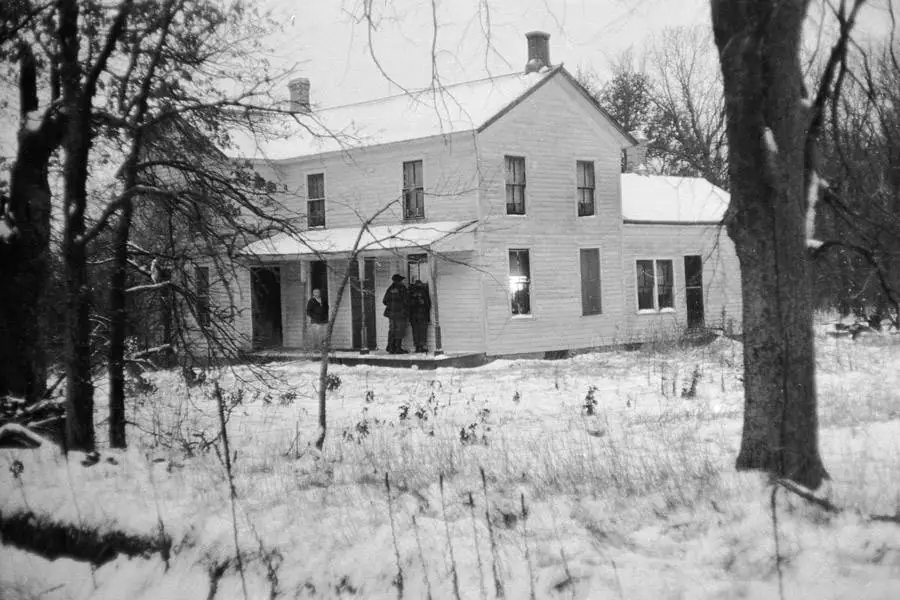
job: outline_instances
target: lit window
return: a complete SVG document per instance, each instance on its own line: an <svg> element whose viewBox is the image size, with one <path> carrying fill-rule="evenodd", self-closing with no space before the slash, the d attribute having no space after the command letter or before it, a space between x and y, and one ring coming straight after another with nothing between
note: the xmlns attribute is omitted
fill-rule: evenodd
<svg viewBox="0 0 900 600"><path fill-rule="evenodd" d="M403 162L403 190L404 212L404 219L421 219L425 218L424 203L423 162L419 159L418 161Z"/></svg>
<svg viewBox="0 0 900 600"><path fill-rule="evenodd" d="M526 183L525 172L525 160L523 157L505 156L506 174L506 213L512 215L525 215L525 187Z"/></svg>
<svg viewBox="0 0 900 600"><path fill-rule="evenodd" d="M671 260L638 260L636 264L638 308L640 310L658 310L674 308L674 279L673 264Z"/></svg>
<svg viewBox="0 0 900 600"><path fill-rule="evenodd" d="M530 286L531 282L529 253L528 249L514 249L509 251L509 291L511 302L511 311L513 315L531 315L530 298Z"/></svg>

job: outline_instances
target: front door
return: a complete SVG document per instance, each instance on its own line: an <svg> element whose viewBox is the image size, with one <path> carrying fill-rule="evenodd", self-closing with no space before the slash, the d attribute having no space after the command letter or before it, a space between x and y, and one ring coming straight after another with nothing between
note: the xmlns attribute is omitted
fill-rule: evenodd
<svg viewBox="0 0 900 600"><path fill-rule="evenodd" d="M252 315L252 340L254 348L263 348L282 346L281 292L280 277L280 269L276 267L257 267L251 269Z"/></svg>
<svg viewBox="0 0 900 600"><path fill-rule="evenodd" d="M363 281L361 287L359 280L358 259L351 261L350 297L351 301L352 345L353 349L360 349L362 345L362 335L363 311L365 315L366 345L368 349L373 350L377 348L376 326L375 281L375 266L376 262L374 258L364 258L364 265Z"/></svg>
<svg viewBox="0 0 900 600"><path fill-rule="evenodd" d="M704 310L703 289L702 272L703 268L701 256L685 256L684 261L686 288L687 320L687 325L689 329L698 329L704 327Z"/></svg>

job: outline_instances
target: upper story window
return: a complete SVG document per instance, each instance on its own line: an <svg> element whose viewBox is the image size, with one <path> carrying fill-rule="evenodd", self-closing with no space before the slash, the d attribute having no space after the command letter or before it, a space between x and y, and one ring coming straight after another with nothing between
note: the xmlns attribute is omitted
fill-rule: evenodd
<svg viewBox="0 0 900 600"><path fill-rule="evenodd" d="M403 162L403 205L404 219L425 219L424 190L423 167L423 160L416 161Z"/></svg>
<svg viewBox="0 0 900 600"><path fill-rule="evenodd" d="M525 215L525 188L526 184L525 167L525 157L505 156L506 176L506 213L510 215Z"/></svg>
<svg viewBox="0 0 900 600"><path fill-rule="evenodd" d="M674 309L674 273L672 260L637 260L637 283L638 311L655 311L667 309Z"/></svg>
<svg viewBox="0 0 900 600"><path fill-rule="evenodd" d="M530 299L531 295L530 290L531 282L529 249L509 249L509 286L512 315L531 315Z"/></svg>
<svg viewBox="0 0 900 600"><path fill-rule="evenodd" d="M595 187L594 168L593 162L589 161L576 161L577 181L578 216L590 216L595 214L595 208L594 191Z"/></svg>
<svg viewBox="0 0 900 600"><path fill-rule="evenodd" d="M201 326L208 326L210 323L210 294L209 267L196 266L195 269L195 306L197 322Z"/></svg>
<svg viewBox="0 0 900 600"><path fill-rule="evenodd" d="M325 227L326 223L325 216L325 182L323 173L313 174L307 176L307 218L309 227Z"/></svg>

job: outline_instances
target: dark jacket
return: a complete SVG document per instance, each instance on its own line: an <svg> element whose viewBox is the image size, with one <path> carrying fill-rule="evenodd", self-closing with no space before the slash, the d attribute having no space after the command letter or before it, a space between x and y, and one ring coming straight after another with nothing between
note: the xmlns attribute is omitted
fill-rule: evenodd
<svg viewBox="0 0 900 600"><path fill-rule="evenodd" d="M307 315L313 323L320 324L327 324L329 315L328 306L326 301L319 302L315 298L311 298L307 303L306 312Z"/></svg>
<svg viewBox="0 0 900 600"><path fill-rule="evenodd" d="M401 283L392 283L386 291L383 300L385 307L384 316L390 318L406 318L408 315L408 291L406 286Z"/></svg>
<svg viewBox="0 0 900 600"><path fill-rule="evenodd" d="M415 320L424 320L430 322L431 303L429 289L427 285L423 283L414 283L409 288L409 311L410 319Z"/></svg>

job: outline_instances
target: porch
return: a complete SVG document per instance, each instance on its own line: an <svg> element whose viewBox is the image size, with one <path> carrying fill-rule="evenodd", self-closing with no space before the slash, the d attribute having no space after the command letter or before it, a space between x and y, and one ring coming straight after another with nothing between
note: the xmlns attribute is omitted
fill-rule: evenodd
<svg viewBox="0 0 900 600"><path fill-rule="evenodd" d="M402 355L390 354L383 350L376 350L365 353L355 350L333 350L329 356L329 363L350 366L365 365L398 368L411 368L423 370L433 370L439 368L471 368L483 365L490 361L484 353L413 353ZM321 353L301 348L273 348L255 351L251 355L256 359L275 362L306 361L318 361L321 357Z"/></svg>
<svg viewBox="0 0 900 600"><path fill-rule="evenodd" d="M391 358L405 365L414 359L409 355L392 355L379 351L387 344L387 321L383 316L382 297L395 273L403 274L408 285L418 280L425 284L431 301L430 321L427 332L428 356L441 356L444 351L441 306L439 290L445 274L450 278L457 265L474 249L475 222L444 222L440 223L413 223L389 226L308 230L295 235L282 234L251 244L243 250L250 273L253 350L266 353L281 352L316 354L318 327L311 324L306 316L306 304L316 288L329 307L329 315L337 311L331 345L345 353L332 359L347 365L348 355L376 354L378 365ZM404 346L413 349L412 332L408 326ZM424 358L423 369L434 359Z"/></svg>

